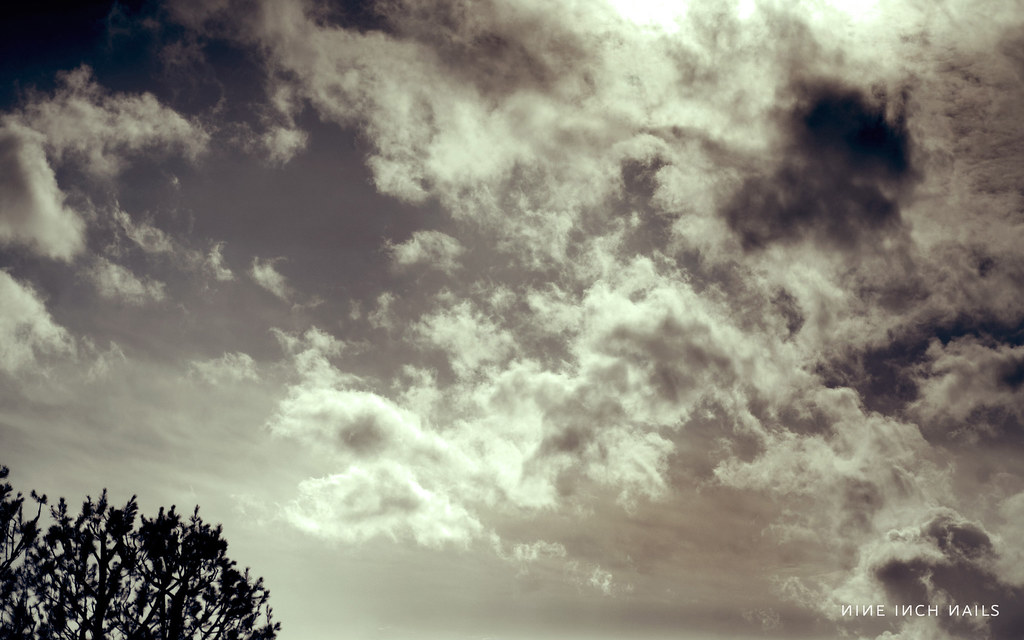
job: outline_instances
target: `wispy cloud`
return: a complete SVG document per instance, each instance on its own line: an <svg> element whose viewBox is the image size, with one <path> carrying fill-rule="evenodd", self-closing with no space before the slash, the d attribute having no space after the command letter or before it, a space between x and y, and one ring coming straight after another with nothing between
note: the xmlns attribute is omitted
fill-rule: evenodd
<svg viewBox="0 0 1024 640"><path fill-rule="evenodd" d="M459 257L465 250L456 239L438 231L416 231L407 241L391 246L394 267L401 269L416 267L427 269L437 269L446 273L450 273L459 267Z"/></svg>
<svg viewBox="0 0 1024 640"><path fill-rule="evenodd" d="M256 381L260 379L256 364L252 357L244 353L235 352L222 354L219 358L204 360L196 360L189 364L190 373L211 384L218 384L245 381Z"/></svg>
<svg viewBox="0 0 1024 640"><path fill-rule="evenodd" d="M15 117L20 123L42 134L48 152L57 163L73 162L87 173L97 177L111 177L122 171L130 158L148 154L164 155L170 151L193 159L205 150L210 136L200 127L162 104L150 93L135 95L110 93L96 83L89 67L83 66L60 75L60 85L52 96L38 96L27 104Z"/></svg>
<svg viewBox="0 0 1024 640"><path fill-rule="evenodd" d="M281 258L269 259L254 258L249 274L257 284L285 302L291 302L292 290L284 276L275 269L275 264L281 261Z"/></svg>
<svg viewBox="0 0 1024 640"><path fill-rule="evenodd" d="M131 305L141 305L151 302L158 302L164 300L166 296L164 283L147 278L140 278L127 268L101 257L95 260L89 270L88 274L100 295L105 298Z"/></svg>

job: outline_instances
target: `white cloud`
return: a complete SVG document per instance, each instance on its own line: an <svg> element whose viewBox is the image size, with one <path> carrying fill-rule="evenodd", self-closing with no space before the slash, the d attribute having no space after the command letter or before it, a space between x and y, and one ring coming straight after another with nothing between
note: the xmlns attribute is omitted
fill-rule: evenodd
<svg viewBox="0 0 1024 640"><path fill-rule="evenodd" d="M213 276L216 281L221 282L231 281L235 279L234 273L224 264L223 250L224 242L218 242L213 245L205 258L203 263L206 270Z"/></svg>
<svg viewBox="0 0 1024 640"><path fill-rule="evenodd" d="M305 380L312 381L321 386L327 386L343 383L350 379L336 370L330 362L330 358L339 355L345 347L345 343L318 329L312 328L300 336L295 336L276 329L272 331L285 352L294 359L294 365L298 374Z"/></svg>
<svg viewBox="0 0 1024 640"><path fill-rule="evenodd" d="M84 222L78 214L65 206L65 196L58 186L53 170L48 163L43 148L44 136L6 117L0 129L0 242L25 244L41 255L56 259L69 260L84 248Z"/></svg>
<svg viewBox="0 0 1024 640"><path fill-rule="evenodd" d="M532 563L547 558L564 558L567 554L566 550L563 544L540 540L530 543L523 543L515 544L511 550L511 558L521 563Z"/></svg>
<svg viewBox="0 0 1024 640"><path fill-rule="evenodd" d="M280 258L262 260L254 257L250 271L250 275L256 283L282 300L286 302L290 302L292 291L284 276L277 271L273 265L282 259Z"/></svg>
<svg viewBox="0 0 1024 640"><path fill-rule="evenodd" d="M662 0L641 0L637 1L621 0L612 0L608 3L625 19L645 27L662 30L668 33L674 33L678 31L680 22L686 15L687 3L666 2Z"/></svg>
<svg viewBox="0 0 1024 640"><path fill-rule="evenodd" d="M190 372L210 384L217 384L247 381L258 381L260 378L255 361L247 354L239 352L226 352L220 357L215 359L194 361L188 364Z"/></svg>
<svg viewBox="0 0 1024 640"><path fill-rule="evenodd" d="M405 242L390 246L393 262L396 268L402 269L414 266L419 266L436 269L450 274L459 267L458 259L465 250L456 239L446 234L433 230L420 230L414 232L410 238Z"/></svg>
<svg viewBox="0 0 1024 640"><path fill-rule="evenodd" d="M1005 432L1006 427L1000 422L1015 418L1018 425L1024 418L1024 400L1020 392L1024 367L1024 347L987 344L975 337L963 337L943 345L937 340L932 342L926 354L928 362L920 368L918 380L921 387L920 396L913 404L914 413L925 427L937 435L942 432L970 441L988 437L999 439L1012 435Z"/></svg>
<svg viewBox="0 0 1024 640"><path fill-rule="evenodd" d="M598 589L606 595L612 594L613 579L613 575L609 572L598 566L592 570L587 581L588 585Z"/></svg>
<svg viewBox="0 0 1024 640"><path fill-rule="evenodd" d="M672 443L646 426L611 410L607 416L600 407L580 409L603 392L584 381L544 371L531 363L516 363L485 377L462 375L462 384L438 389L436 377L408 372L409 380L416 382L397 400L367 389L373 382L341 371L331 360L342 352L342 345L319 330L297 337L279 334L292 358L299 380L291 386L268 425L277 436L299 439L343 468L359 467L360 473L339 472L329 484L345 488L323 490L323 478L313 482L317 490L303 492L302 526L316 530L317 513L329 519L339 517L334 505L315 506L321 501L335 499L350 501L348 487L381 481L390 492L395 475L407 478L446 506L443 512L460 514L483 527L479 509L545 510L576 498L563 479L607 488L629 509L639 501L662 497L666 490L667 459L673 449ZM359 529L354 520L360 510L345 511L344 522L367 535L399 535L399 511L389 517L387 527ZM406 521L407 532L426 525L417 509L416 526ZM328 525L319 531L335 531ZM478 531L475 524L464 530Z"/></svg>
<svg viewBox="0 0 1024 640"><path fill-rule="evenodd" d="M592 589L606 596L611 596L622 592L623 588L614 579L614 575L609 571L594 563L571 560L566 563L566 573L570 581L581 587ZM628 592L628 584L624 587Z"/></svg>
<svg viewBox="0 0 1024 640"><path fill-rule="evenodd" d="M109 93L96 84L87 66L59 75L59 86L51 96L30 92L27 104L19 110L5 114L0 122L0 242L24 244L40 255L67 261L85 249L85 220L67 205L64 191L58 185L54 168L71 165L92 177L112 178L122 171L130 158L149 153L163 155L172 152L194 159L205 150L209 137L202 128L161 104L150 94L134 95ZM151 225L133 222L123 211L116 210L116 219L130 239L148 252L168 252L171 248L167 236Z"/></svg>
<svg viewBox="0 0 1024 640"><path fill-rule="evenodd" d="M110 215L115 223L115 241L105 249L108 255L120 257L130 256L134 250L139 250L147 257L160 257L163 264L171 264L183 271L190 272L198 276L208 283L211 279L216 282L227 282L235 279L235 275L225 263L223 252L225 242L212 242L206 254L190 245L189 238L173 235L163 230L148 221L133 219L129 213L115 205ZM129 245L122 244L123 238L127 238Z"/></svg>
<svg viewBox="0 0 1024 640"><path fill-rule="evenodd" d="M93 382L103 380L109 377L114 369L127 361L127 357L119 345L111 340L109 347L105 350L101 350L94 345L91 340L84 344L88 349L90 354L94 359L86 374L86 379Z"/></svg>
<svg viewBox="0 0 1024 640"><path fill-rule="evenodd" d="M378 393L361 390L368 382L338 369L329 361L342 347L323 332L311 332L301 338L282 335L301 379L291 387L268 426L276 435L302 440L348 471L312 481L302 489L301 506L292 515L303 527L340 536L371 537L375 535L409 537L431 545L446 539L461 541L484 533L477 510L482 506L496 507L506 501L523 508L541 508L553 504L556 494L552 472L566 463L554 466L530 462L542 445L538 411L526 402L512 422L507 404L518 396L516 389L482 389L459 404L485 402L471 411L479 417L440 424L430 408L447 406L452 400L431 395L427 387L405 399L418 405L416 411ZM317 525L318 517L343 520L352 533L348 534L327 524ZM408 507L394 507L382 521L374 514L379 505L390 505L396 500ZM367 493L359 509L353 506L355 488ZM522 375L508 378L504 384L525 382ZM357 520L361 513L368 519L364 528ZM493 421L504 415L501 425ZM431 378L420 379L429 386ZM335 499L345 504L330 504Z"/></svg>
<svg viewBox="0 0 1024 640"><path fill-rule="evenodd" d="M300 528L316 535L351 542L361 542L377 536L385 536L392 539L411 538L422 545L435 547L450 543L465 545L481 533L483 526L460 505L452 503L448 497L423 487L409 470L393 463L381 462L368 469L353 465L344 473L303 481L299 487L299 498L287 509L287 517Z"/></svg>
<svg viewBox="0 0 1024 640"><path fill-rule="evenodd" d="M331 446L338 455L352 459L373 458L400 448L404 455L418 455L421 448L424 454L435 455L445 447L439 439L428 436L419 426L417 417L376 394L335 386L317 385L308 379L306 384L292 387L287 398L279 404L278 412L269 425L275 434L306 439L316 444Z"/></svg>
<svg viewBox="0 0 1024 640"><path fill-rule="evenodd" d="M375 308L368 314L367 318L373 328L392 330L396 328L396 321L393 308L396 302L396 296L387 290L377 295ZM352 308L355 310L359 307L355 306Z"/></svg>
<svg viewBox="0 0 1024 640"><path fill-rule="evenodd" d="M75 356L75 342L65 329L54 322L39 295L31 288L19 282L6 271L0 270L0 370L9 375L19 374L38 369L44 358L52 356Z"/></svg>
<svg viewBox="0 0 1024 640"><path fill-rule="evenodd" d="M463 377L472 375L482 367L508 358L514 350L514 341L509 332L499 327L492 319L485 316L468 301L461 301L448 308L441 309L427 316L412 329L427 345L444 350L455 372Z"/></svg>
<svg viewBox="0 0 1024 640"><path fill-rule="evenodd" d="M462 465L441 437L424 430L417 415L376 394L352 388L361 381L338 370L328 360L340 352L342 345L323 332L310 331L300 338L279 333L279 337L293 357L300 379L290 390L267 425L276 435L302 440L323 451L348 471L305 481L299 486L299 496L286 512L287 518L301 528L322 536L357 542L378 536L413 539L431 547L450 542L465 543L481 534L484 528L459 499Z"/></svg>
<svg viewBox="0 0 1024 640"><path fill-rule="evenodd" d="M657 498L665 496L668 488L665 478L668 470L668 458L674 450L674 443L659 434L621 428L613 428L602 432L595 440L599 450L607 452L604 457L596 456L588 469L588 475L602 484L620 489L619 503L631 508L638 497Z"/></svg>
<svg viewBox="0 0 1024 640"><path fill-rule="evenodd" d="M141 279L124 266L113 263L103 257L98 257L93 262L87 272L102 297L132 305L139 306L154 301L161 301L165 299L165 286L162 282L146 278Z"/></svg>
<svg viewBox="0 0 1024 640"><path fill-rule="evenodd" d="M275 126L267 130L260 138L260 142L268 154L268 160L275 164L284 164L288 162L304 149L307 143L308 133L295 128Z"/></svg>
<svg viewBox="0 0 1024 640"><path fill-rule="evenodd" d="M113 217L122 231L131 241L145 252L151 254L170 253L175 249L169 236L162 230L146 222L135 222L128 213L122 209L116 208L113 213Z"/></svg>
<svg viewBox="0 0 1024 640"><path fill-rule="evenodd" d="M194 160L205 149L210 137L200 126L186 119L173 110L160 104L152 94L133 95L108 93L94 81L90 67L84 66L60 75L61 84L52 96L31 101L16 117L20 123L42 134L47 152L58 162L74 162L85 172L98 177L112 177L123 170L128 157L148 153L163 154L169 150Z"/></svg>

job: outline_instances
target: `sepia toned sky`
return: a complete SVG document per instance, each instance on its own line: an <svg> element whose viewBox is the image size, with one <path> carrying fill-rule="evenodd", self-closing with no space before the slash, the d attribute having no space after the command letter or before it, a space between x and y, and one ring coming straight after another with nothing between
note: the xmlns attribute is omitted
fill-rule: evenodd
<svg viewBox="0 0 1024 640"><path fill-rule="evenodd" d="M1024 4L1016 0L713 1L595 0L168 0L141 2L22 3L0 9L0 456L17 488L78 500L107 488L118 501L137 493L145 514L172 503L223 524L232 557L266 579L283 640L868 638L889 640L1016 639L1024 635ZM999 616L843 617L842 604L998 605Z"/></svg>

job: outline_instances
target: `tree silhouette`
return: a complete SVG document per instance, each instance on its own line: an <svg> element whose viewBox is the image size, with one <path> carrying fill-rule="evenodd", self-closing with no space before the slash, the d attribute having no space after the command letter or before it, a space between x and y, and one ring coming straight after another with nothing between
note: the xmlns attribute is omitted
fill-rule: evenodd
<svg viewBox="0 0 1024 640"><path fill-rule="evenodd" d="M24 497L20 492L14 495L12 485L5 481L10 472L6 466L0 466L0 627L4 638L30 638L33 624L29 610L27 594L24 588L25 574L22 560L36 541L41 510L46 498L31 494L37 504L36 516L27 520L24 517Z"/></svg>
<svg viewBox="0 0 1024 640"><path fill-rule="evenodd" d="M174 509L161 509L155 518L139 517L135 496L121 508L110 507L105 490L97 500L87 497L78 515L71 514L63 498L50 511L53 523L41 537L33 526L27 529L30 534L5 538L4 557L13 557L7 572L12 605L0 604L2 637L32 637L48 640L268 640L274 638L281 625L273 622L263 578L252 579L247 569L240 572L226 554L227 548L220 526L213 527L201 520L197 509L184 519ZM10 522L21 522L22 495L8 500L9 488L4 494L3 513L11 512Z"/></svg>

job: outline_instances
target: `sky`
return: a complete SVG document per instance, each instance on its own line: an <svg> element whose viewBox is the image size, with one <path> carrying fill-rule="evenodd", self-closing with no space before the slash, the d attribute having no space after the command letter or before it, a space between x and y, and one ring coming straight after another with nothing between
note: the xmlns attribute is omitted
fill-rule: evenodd
<svg viewBox="0 0 1024 640"><path fill-rule="evenodd" d="M144 514L172 504L223 525L231 557L265 579L283 640L441 640L859 638L882 640L1016 639L1024 636L1024 6L1019 0L872 1L438 0L153 0L6 3L0 16L0 457L15 487L77 502L106 488L115 502L137 494ZM895 616L897 604L939 607L939 615ZM845 614L842 607L880 605L886 617Z"/></svg>

